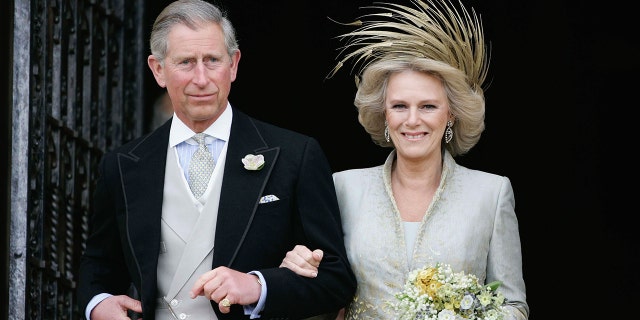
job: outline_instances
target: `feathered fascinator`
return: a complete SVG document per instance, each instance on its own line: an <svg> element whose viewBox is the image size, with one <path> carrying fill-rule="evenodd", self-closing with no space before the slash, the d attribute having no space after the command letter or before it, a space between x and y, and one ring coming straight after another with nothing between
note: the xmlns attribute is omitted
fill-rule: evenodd
<svg viewBox="0 0 640 320"><path fill-rule="evenodd" d="M346 25L357 26L356 30L336 37L347 42L340 50L341 59L326 78L330 78L350 59L355 59L354 68L360 64L359 74L371 63L380 59L392 59L404 56L411 56L428 58L446 63L462 71L467 75L470 88L480 87L486 78L489 61L485 46L482 24L474 9L469 13L461 2L457 8L448 0L411 0L416 8L392 3L379 2L365 8L382 10L381 12L362 15L360 19Z"/></svg>

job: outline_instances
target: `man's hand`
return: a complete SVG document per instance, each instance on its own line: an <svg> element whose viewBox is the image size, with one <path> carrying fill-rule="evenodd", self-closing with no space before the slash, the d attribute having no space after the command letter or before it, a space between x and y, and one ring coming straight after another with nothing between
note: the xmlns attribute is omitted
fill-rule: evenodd
<svg viewBox="0 0 640 320"><path fill-rule="evenodd" d="M323 256L323 251L319 249L314 250L313 252L305 246L301 245L296 245L292 251L288 251L280 266L281 268L283 267L288 268L297 274L303 276L314 278L317 276L318 268Z"/></svg>
<svg viewBox="0 0 640 320"><path fill-rule="evenodd" d="M117 296L112 296L105 299L95 306L90 315L91 320L131 320L127 315L127 311L129 310L140 313L142 312L141 302L125 295L119 295Z"/></svg>
<svg viewBox="0 0 640 320"><path fill-rule="evenodd" d="M203 296L218 303L221 313L229 313L231 305L235 304L244 305L248 305L257 303L260 297L261 291L261 286L256 275L249 274L230 269L226 267L220 267L205 273L197 279L192 288L190 294L191 298L195 298L198 296ZM227 301L230 305L224 306Z"/></svg>

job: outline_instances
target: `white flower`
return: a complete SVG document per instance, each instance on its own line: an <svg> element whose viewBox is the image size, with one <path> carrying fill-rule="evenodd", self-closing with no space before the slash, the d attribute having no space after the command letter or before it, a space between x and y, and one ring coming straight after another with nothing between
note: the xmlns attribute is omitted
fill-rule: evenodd
<svg viewBox="0 0 640 320"><path fill-rule="evenodd" d="M456 320L456 314L452 310L444 309L446 310L442 310L438 315L438 320Z"/></svg>
<svg viewBox="0 0 640 320"><path fill-rule="evenodd" d="M460 303L460 308L464 310L470 309L473 306L474 300L472 296L468 294L466 294L463 298Z"/></svg>
<svg viewBox="0 0 640 320"><path fill-rule="evenodd" d="M263 168L265 162L264 160L264 156L260 154L260 155L247 154L242 160L243 165L244 163L244 168L248 170L259 170Z"/></svg>

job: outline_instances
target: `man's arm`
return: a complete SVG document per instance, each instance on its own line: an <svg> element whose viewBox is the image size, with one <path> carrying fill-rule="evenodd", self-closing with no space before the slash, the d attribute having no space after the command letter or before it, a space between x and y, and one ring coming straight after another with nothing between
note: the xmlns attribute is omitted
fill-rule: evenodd
<svg viewBox="0 0 640 320"><path fill-rule="evenodd" d="M331 171L329 164L317 141L309 137L299 168L297 183L295 189L296 209L299 221L292 245L301 244L311 248L321 249L323 253L322 261L318 266L317 278L301 277L287 268L277 268L261 270L269 286L267 304L263 312L265 314L276 313L284 306L291 309L291 314L306 316L337 311L348 304L355 294L356 280L349 263L344 245L340 214Z"/></svg>

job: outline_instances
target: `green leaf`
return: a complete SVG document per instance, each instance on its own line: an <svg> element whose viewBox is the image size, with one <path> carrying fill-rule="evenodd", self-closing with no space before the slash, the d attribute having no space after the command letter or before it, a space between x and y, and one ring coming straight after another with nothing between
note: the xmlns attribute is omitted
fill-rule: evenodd
<svg viewBox="0 0 640 320"><path fill-rule="evenodd" d="M492 291L496 291L499 288L502 283L501 281L494 281L488 284L487 283L487 287L489 287Z"/></svg>

